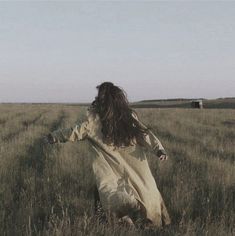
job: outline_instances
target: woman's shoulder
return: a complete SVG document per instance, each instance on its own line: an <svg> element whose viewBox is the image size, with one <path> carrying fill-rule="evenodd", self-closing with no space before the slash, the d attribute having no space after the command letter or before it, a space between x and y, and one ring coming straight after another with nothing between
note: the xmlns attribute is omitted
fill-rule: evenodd
<svg viewBox="0 0 235 236"><path fill-rule="evenodd" d="M89 122L93 122L99 119L99 116L94 107L92 105L88 107L87 110L87 118Z"/></svg>

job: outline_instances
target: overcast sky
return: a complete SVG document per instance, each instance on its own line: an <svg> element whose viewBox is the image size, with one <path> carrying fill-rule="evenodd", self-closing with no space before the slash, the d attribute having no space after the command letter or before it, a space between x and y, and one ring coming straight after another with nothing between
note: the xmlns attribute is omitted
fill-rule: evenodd
<svg viewBox="0 0 235 236"><path fill-rule="evenodd" d="M111 81L125 89L131 102L145 99L182 98L200 97L211 98L235 96L235 2L196 1L138 2L131 1L111 2L47 2L0 2L0 102L90 102L96 94L96 85L104 81Z"/></svg>

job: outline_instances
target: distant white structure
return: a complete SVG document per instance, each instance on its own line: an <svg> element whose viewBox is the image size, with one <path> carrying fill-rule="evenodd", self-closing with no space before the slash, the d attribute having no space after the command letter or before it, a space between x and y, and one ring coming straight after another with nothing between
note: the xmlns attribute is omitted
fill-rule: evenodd
<svg viewBox="0 0 235 236"><path fill-rule="evenodd" d="M195 100L191 102L191 107L194 108L202 109L203 108L203 104L202 100Z"/></svg>

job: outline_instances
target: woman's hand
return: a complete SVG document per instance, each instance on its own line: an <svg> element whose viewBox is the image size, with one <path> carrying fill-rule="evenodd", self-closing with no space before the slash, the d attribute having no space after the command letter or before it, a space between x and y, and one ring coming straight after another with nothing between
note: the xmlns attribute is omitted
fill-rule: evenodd
<svg viewBox="0 0 235 236"><path fill-rule="evenodd" d="M163 160L167 160L168 158L168 157L164 149L159 149L157 153L157 156L160 158L158 159L162 161Z"/></svg>
<svg viewBox="0 0 235 236"><path fill-rule="evenodd" d="M161 160L167 160L168 158L169 157L165 154L164 154L160 156L159 159L159 160L163 161Z"/></svg>

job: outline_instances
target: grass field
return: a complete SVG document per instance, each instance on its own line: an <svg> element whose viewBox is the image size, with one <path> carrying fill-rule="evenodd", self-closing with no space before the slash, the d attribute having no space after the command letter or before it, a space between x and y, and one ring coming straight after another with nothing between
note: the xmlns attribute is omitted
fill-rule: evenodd
<svg viewBox="0 0 235 236"><path fill-rule="evenodd" d="M170 156L167 162L161 162L149 152L148 156L150 167L167 206L172 219L172 225L162 230L150 229L145 230L128 228L115 224L102 224L94 218L93 205L93 190L95 182L91 166L92 159L94 154L88 142L48 145L42 144L42 137L49 132L58 128L69 127L85 118L85 107L62 105L27 105L1 104L0 110L0 235L191 235L235 235L235 172L235 109L205 109L201 110L173 108L169 109L136 109L140 117L158 136Z"/></svg>

